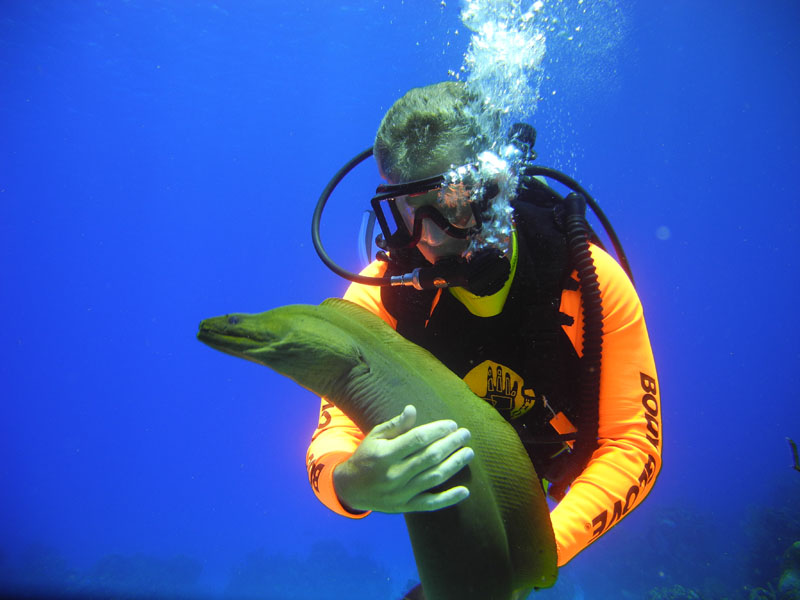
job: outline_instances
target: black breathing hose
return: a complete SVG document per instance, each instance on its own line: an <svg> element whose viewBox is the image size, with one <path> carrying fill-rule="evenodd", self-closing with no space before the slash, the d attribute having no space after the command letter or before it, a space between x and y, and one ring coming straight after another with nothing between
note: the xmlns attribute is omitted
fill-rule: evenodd
<svg viewBox="0 0 800 600"><path fill-rule="evenodd" d="M574 192L579 193L590 207L602 225L606 233L611 241L620 264L633 284L634 282L631 268L620 241L615 232L608 219L592 196L574 179L561 172L551 168L537 165L530 165L525 167L525 175L532 176L541 175L552 179L564 185Z"/></svg>
<svg viewBox="0 0 800 600"><path fill-rule="evenodd" d="M367 285L390 285L391 277L367 277L348 271L337 264L329 257L322 244L320 236L320 224L322 213L328 199L336 186L350 171L374 153L371 145L346 163L334 176L325 187L316 205L312 218L312 242L318 255L325 265L338 275L348 280Z"/></svg>
<svg viewBox="0 0 800 600"><path fill-rule="evenodd" d="M583 305L583 342L579 388L579 408L575 425L578 431L573 452L573 459L563 477L553 483L549 491L554 498L560 499L566 491L566 487L582 472L597 444L599 415L598 404L602 358L603 326L602 302L596 270L589 249L589 228L585 218L585 199L580 193L570 193L564 200L566 211L565 226L568 246L572 263L578 273Z"/></svg>

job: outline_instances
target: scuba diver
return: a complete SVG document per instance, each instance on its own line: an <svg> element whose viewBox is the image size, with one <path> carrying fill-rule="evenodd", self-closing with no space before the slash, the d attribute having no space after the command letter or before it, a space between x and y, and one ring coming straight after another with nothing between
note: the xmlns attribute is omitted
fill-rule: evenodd
<svg viewBox="0 0 800 600"><path fill-rule="evenodd" d="M651 490L661 467L662 436L659 386L643 313L623 251L610 231L621 265L608 254L584 217L586 202L607 223L593 200L578 183L556 170L534 165L535 129L519 122L499 142L487 132L486 123L497 123L478 97L462 82L445 82L410 90L389 109L379 127L374 146L349 162L327 186L313 219L314 245L327 265L353 282L343 297L373 312L409 340L427 349L508 420L518 433L550 499L559 566L564 565L636 507ZM358 520L373 511L392 513L438 510L458 503L470 495L464 486L447 487L447 480L472 460L469 431L448 420L416 426L415 397L401 413L366 434L330 402L322 400L320 419L306 455L312 491L331 511ZM319 240L319 222L324 204L336 184L356 165L372 154L386 183L380 186L371 204L380 227L377 258L358 275L343 270L326 255ZM573 190L565 198L544 181L551 177ZM405 597L424 598L419 586Z"/></svg>

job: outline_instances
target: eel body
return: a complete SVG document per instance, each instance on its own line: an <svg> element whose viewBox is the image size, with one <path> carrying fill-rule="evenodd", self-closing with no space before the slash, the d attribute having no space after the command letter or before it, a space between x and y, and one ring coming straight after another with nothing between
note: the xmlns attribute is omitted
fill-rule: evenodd
<svg viewBox="0 0 800 600"><path fill-rule="evenodd" d="M349 302L332 298L319 305L289 305L258 314L231 314L202 321L197 338L215 349L270 367L338 406L364 433L399 414L411 402L417 409L417 425L447 418L470 430L474 459L444 486L466 485L471 492L467 500L439 511L407 513L405 518L426 600L510 600L532 589L553 586L557 576L555 543L546 500L533 467L514 429L499 414L429 352L403 338L377 316Z"/></svg>

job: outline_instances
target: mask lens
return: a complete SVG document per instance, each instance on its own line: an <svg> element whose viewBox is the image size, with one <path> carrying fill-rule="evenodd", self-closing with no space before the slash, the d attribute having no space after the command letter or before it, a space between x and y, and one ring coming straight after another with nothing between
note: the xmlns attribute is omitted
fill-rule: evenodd
<svg viewBox="0 0 800 600"><path fill-rule="evenodd" d="M464 227L471 216L472 216L470 192L462 183L447 185L440 190L437 204L437 208L445 218L449 222L458 227Z"/></svg>

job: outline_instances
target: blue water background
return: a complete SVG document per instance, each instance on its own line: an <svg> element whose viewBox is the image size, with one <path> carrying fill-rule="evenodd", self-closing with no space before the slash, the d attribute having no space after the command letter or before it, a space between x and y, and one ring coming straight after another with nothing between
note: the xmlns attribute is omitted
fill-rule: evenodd
<svg viewBox="0 0 800 600"><path fill-rule="evenodd" d="M408 88L447 79L447 69L458 69L469 39L455 3L401 0L342 2L1 0L0 5L0 578L2 589L53 585L60 590L220 597L270 589L280 598L396 598L416 576L402 518L377 514L358 522L336 516L316 500L307 481L304 455L320 409L316 397L265 368L212 351L194 339L200 319L229 312L255 312L290 303L315 303L343 293L347 285L323 266L310 243L310 219L318 194L340 165L370 144L384 111ZM574 175L596 196L617 229L632 262L657 361L663 401L664 468L649 500L563 570L561 587L536 597L635 598L660 585L743 587L777 582L778 570L744 581L763 532L753 521L800 497L786 436L800 437L797 278L800 57L800 7L795 0L631 1L618 3L627 23L619 37L587 54L548 54L542 99L532 121L539 131L539 161ZM335 196L322 231L328 250L349 268L359 268L356 240L360 215L379 180L370 161ZM234 585L249 568L270 581Z"/></svg>

